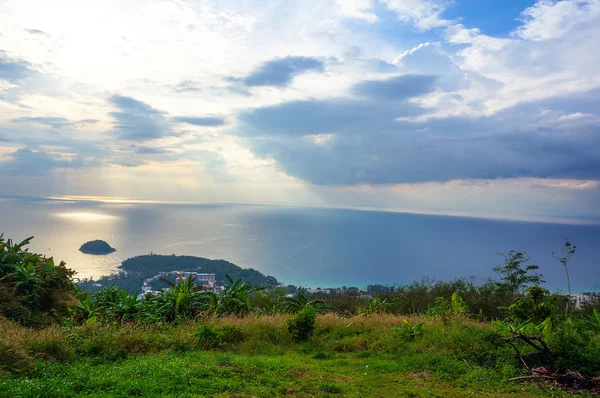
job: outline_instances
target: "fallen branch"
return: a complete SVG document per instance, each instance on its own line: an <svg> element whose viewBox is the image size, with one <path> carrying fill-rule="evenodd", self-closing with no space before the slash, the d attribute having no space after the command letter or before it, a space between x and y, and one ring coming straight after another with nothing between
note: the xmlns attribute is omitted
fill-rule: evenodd
<svg viewBox="0 0 600 398"><path fill-rule="evenodd" d="M555 380L559 378L555 376L543 375L530 375L528 376L522 376L509 379L507 380L512 381L514 381L532 379L541 379L539 378L548 379L553 379Z"/></svg>

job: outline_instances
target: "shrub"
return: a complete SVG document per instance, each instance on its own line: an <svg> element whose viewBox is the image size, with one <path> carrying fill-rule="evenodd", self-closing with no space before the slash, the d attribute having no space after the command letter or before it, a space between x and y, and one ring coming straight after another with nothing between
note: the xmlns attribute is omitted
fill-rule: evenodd
<svg viewBox="0 0 600 398"><path fill-rule="evenodd" d="M56 265L52 258L46 258L39 254L30 253L26 247L32 238L28 238L17 244L10 239L5 240L0 233L0 314L10 320L15 321L22 325L32 327L42 327L58 321L67 314L68 307L74 303L77 290L73 280L74 271L67 268L63 262Z"/></svg>
<svg viewBox="0 0 600 398"><path fill-rule="evenodd" d="M551 295L547 289L536 286L531 286L527 288L524 296L517 297L512 304L508 307L509 313L509 319L519 322L530 321L534 323L538 323L542 322L548 318L553 318L556 313L556 309L557 295Z"/></svg>
<svg viewBox="0 0 600 398"><path fill-rule="evenodd" d="M450 303L442 297L436 298L434 305L429 307L426 316L436 319L440 319L446 326L453 320L465 318L468 314L468 306L457 292L453 292Z"/></svg>
<svg viewBox="0 0 600 398"><path fill-rule="evenodd" d="M557 352L558 356L556 363L556 369L563 370L576 369L582 373L593 374L598 374L600 371L600 340L596 334L589 330L584 320L568 318L552 329L548 339L548 344Z"/></svg>
<svg viewBox="0 0 600 398"><path fill-rule="evenodd" d="M202 325L197 329L196 333L200 346L204 349L217 349L222 348L242 342L244 338L242 330L238 327L227 325L216 327L212 325Z"/></svg>
<svg viewBox="0 0 600 398"><path fill-rule="evenodd" d="M287 320L287 325L288 331L293 341L298 342L306 341L313 333L315 329L316 311L312 306L306 306L295 315Z"/></svg>
<svg viewBox="0 0 600 398"><path fill-rule="evenodd" d="M407 339L411 340L418 336L422 333L421 330L425 322L421 322L417 324L412 325L407 319L403 319L403 327L393 327L403 339Z"/></svg>

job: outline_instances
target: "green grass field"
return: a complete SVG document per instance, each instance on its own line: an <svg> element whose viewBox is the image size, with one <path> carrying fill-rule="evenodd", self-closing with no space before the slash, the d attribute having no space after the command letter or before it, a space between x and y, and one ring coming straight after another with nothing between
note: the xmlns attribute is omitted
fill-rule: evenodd
<svg viewBox="0 0 600 398"><path fill-rule="evenodd" d="M532 397L563 396L567 394L548 384L521 384L507 379L523 374L522 367L512 356L512 351L488 324L465 320L449 325L419 318L408 318L411 324L426 321L419 335L410 336L395 328L402 326L404 317L388 315L356 316L348 319L327 313L318 317L316 333L305 343L294 343L287 334L284 316L208 319L202 323L156 326L105 326L93 324L69 329L56 326L38 331L22 328L6 321L0 321L0 363L0 396L15 397L124 396L173 396L262 397L283 396L302 397L325 396L372 397L400 397L525 396ZM222 336L217 347L209 349L197 337L198 327L211 324Z"/></svg>

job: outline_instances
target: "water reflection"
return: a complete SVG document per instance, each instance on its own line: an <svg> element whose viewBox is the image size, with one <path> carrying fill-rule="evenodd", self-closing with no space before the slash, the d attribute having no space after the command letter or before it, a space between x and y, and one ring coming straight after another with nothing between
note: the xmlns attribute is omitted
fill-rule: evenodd
<svg viewBox="0 0 600 398"><path fill-rule="evenodd" d="M79 201L73 202L18 198L0 202L0 232L18 241L35 234L30 250L66 261L68 266L78 271L78 277L97 277L112 273L122 261L130 257L149 253L191 255L228 260L243 267L252 267L288 283L315 286L350 285L362 286L369 283L407 283L425 276L439 279L475 275L481 277L494 276L491 269L502 260L495 254L513 249L524 251L540 266L551 290L564 283L564 269L550 254L560 248L566 235L579 246L574 264L573 285L588 291L600 283L597 260L600 256L600 226L525 223L449 217L327 209L312 209L239 205L193 205L105 203ZM95 256L81 253L78 249L84 242L96 239L103 239L118 251L105 256Z"/></svg>
<svg viewBox="0 0 600 398"><path fill-rule="evenodd" d="M61 212L54 215L61 218L66 218L82 222L89 222L110 221L119 219L119 217L115 215L108 214L95 212Z"/></svg>

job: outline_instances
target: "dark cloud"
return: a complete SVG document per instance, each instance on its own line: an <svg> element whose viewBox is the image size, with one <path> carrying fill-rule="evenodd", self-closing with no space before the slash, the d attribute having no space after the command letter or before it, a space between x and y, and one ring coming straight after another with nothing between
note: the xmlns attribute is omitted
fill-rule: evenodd
<svg viewBox="0 0 600 398"><path fill-rule="evenodd" d="M115 95L109 98L109 102L114 106L120 110L116 112L110 112L109 115L115 119L114 128L115 134L120 138L125 140L144 141L160 138L168 135L172 135L171 127L165 113L157 110L143 102L130 97Z"/></svg>
<svg viewBox="0 0 600 398"><path fill-rule="evenodd" d="M22 117L18 118L12 119L9 121L14 124L35 124L47 126L55 128L59 128L67 126L84 125L94 124L100 121L93 119L85 119L76 121L72 121L68 119L60 117Z"/></svg>
<svg viewBox="0 0 600 398"><path fill-rule="evenodd" d="M397 123L395 119L399 117L416 116L425 112L417 105L400 101L396 103L367 101L348 99L333 99L297 101L259 108L243 112L238 116L246 124L242 134L259 136L270 135L295 135L300 136L322 134L346 134L367 132L372 130L387 131L396 128Z"/></svg>
<svg viewBox="0 0 600 398"><path fill-rule="evenodd" d="M202 91L202 89L200 88L198 83L191 80L185 80L181 82L173 87L173 91L177 93L197 93Z"/></svg>
<svg viewBox="0 0 600 398"><path fill-rule="evenodd" d="M51 36L47 33L43 31L36 29L23 29L27 32L33 35L48 37L50 37Z"/></svg>
<svg viewBox="0 0 600 398"><path fill-rule="evenodd" d="M595 92L519 105L487 117L457 117L433 118L423 122L412 122L396 118L406 115L424 114L425 110L401 101L389 101L387 95L361 100L338 99L291 102L242 112L239 117L243 124L239 134L245 136L248 144L256 155L275 160L278 168L287 174L321 185L383 184L446 181L456 179L485 179L525 177L589 179L600 179L600 116L597 105L600 101L600 92ZM593 117L570 120L559 116L578 113L591 113Z"/></svg>
<svg viewBox="0 0 600 398"><path fill-rule="evenodd" d="M18 82L33 73L33 70L30 63L26 61L9 58L4 51L0 50L0 80L6 80L12 83Z"/></svg>
<svg viewBox="0 0 600 398"><path fill-rule="evenodd" d="M313 71L320 72L324 71L324 65L322 61L316 58L297 56L288 56L288 57L272 60L264 63L248 75L242 78L233 78L230 80L242 83L247 86L267 86L282 87L288 85L296 76L306 72Z"/></svg>
<svg viewBox="0 0 600 398"><path fill-rule="evenodd" d="M22 117L20 118L11 119L11 123L15 123L18 124L22 123L31 124L39 124L49 126L55 128L59 128L68 125L73 124L68 119L60 117Z"/></svg>
<svg viewBox="0 0 600 398"><path fill-rule="evenodd" d="M63 94L58 89L60 85L59 81L51 75L42 74L30 63L24 60L9 57L6 52L0 50L0 81L8 81L10 84L8 88L0 89L0 101L6 101L14 104L22 109L31 109L31 107L18 103L23 94L27 94L34 93L49 96L55 96Z"/></svg>
<svg viewBox="0 0 600 398"><path fill-rule="evenodd" d="M84 125L95 124L99 122L99 120L95 119L81 119L83 120L79 120L73 123L74 124L80 125Z"/></svg>
<svg viewBox="0 0 600 398"><path fill-rule="evenodd" d="M352 87L352 92L357 95L376 99L397 100L401 100L426 94L434 90L434 84L436 80L436 76L422 75L415 75L409 74L389 78L381 80L375 80L363 81L357 84Z"/></svg>
<svg viewBox="0 0 600 398"><path fill-rule="evenodd" d="M179 123L184 123L197 126L223 126L226 122L224 118L218 117L173 117L172 120Z"/></svg>
<svg viewBox="0 0 600 398"><path fill-rule="evenodd" d="M166 149L156 147L138 146L134 146L136 149L136 153L141 154L164 154L172 152Z"/></svg>
<svg viewBox="0 0 600 398"><path fill-rule="evenodd" d="M59 168L79 168L93 165L93 163L88 161L83 157L79 155L72 158L57 155L53 155L41 150L33 150L29 148L21 148L9 155L11 159L5 162L0 162L0 175L43 175L52 170Z"/></svg>

